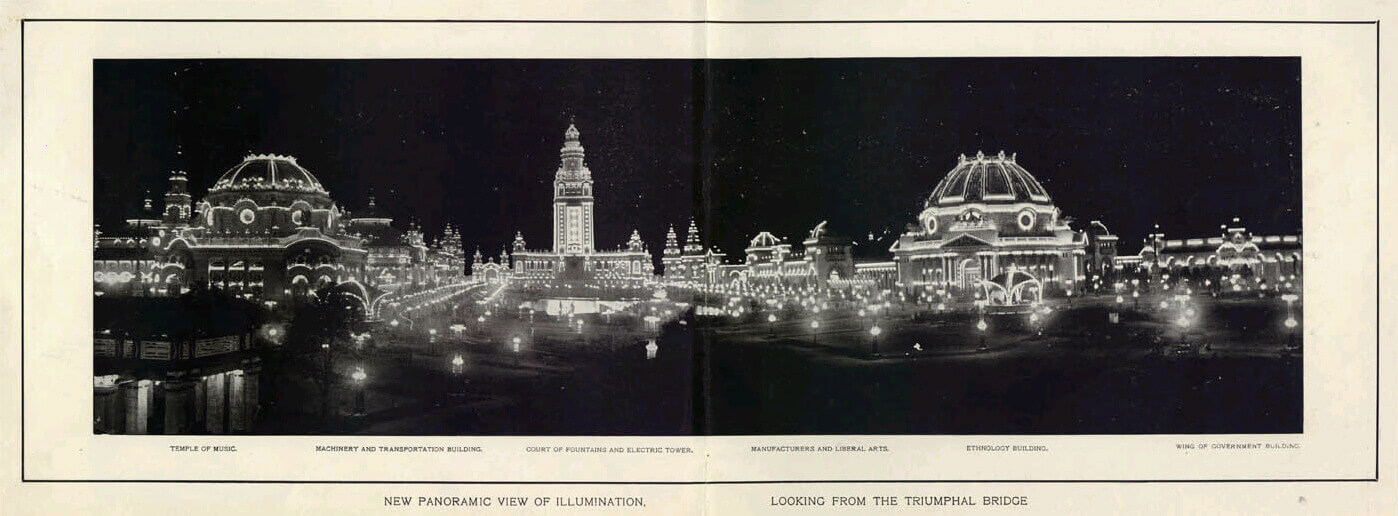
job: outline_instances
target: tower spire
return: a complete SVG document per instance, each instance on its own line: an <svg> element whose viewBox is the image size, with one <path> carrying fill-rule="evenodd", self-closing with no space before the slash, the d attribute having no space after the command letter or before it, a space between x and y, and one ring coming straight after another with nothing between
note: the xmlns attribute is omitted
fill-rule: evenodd
<svg viewBox="0 0 1398 516"><path fill-rule="evenodd" d="M684 253L690 255L702 254L703 250L701 239L695 220L692 217L690 223L684 244Z"/></svg>
<svg viewBox="0 0 1398 516"><path fill-rule="evenodd" d="M565 253L590 253L594 251L593 184L590 172L584 161L585 153L579 139L579 132L575 125L570 123L565 133L565 141L560 151L560 163L554 182L554 252Z"/></svg>

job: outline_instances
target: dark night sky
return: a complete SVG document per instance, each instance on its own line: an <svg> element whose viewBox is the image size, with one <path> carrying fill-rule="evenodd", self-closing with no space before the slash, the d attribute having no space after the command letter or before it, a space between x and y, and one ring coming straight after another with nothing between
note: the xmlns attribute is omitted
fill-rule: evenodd
<svg viewBox="0 0 1398 516"><path fill-rule="evenodd" d="M616 248L635 227L657 252L669 223L681 231L693 213L718 246L735 255L759 229L798 241L822 218L847 235L897 231L919 212L923 199L963 153L1013 151L1078 227L1098 218L1123 238L1122 252L1134 253L1154 222L1172 236L1209 236L1235 215L1257 233L1297 232L1300 228L1300 59L1291 58L995 58L688 61L682 60L98 61L95 65L95 164L96 220L109 230L134 213L148 189L158 204L169 170L187 170L196 197L247 152L293 154L350 210L361 207L370 190L401 223L416 218L433 234L447 221L458 223L468 248L480 244L493 256L520 228L533 248L548 246L550 187L566 122L575 116L596 184L599 249ZM700 160L702 124L710 126L707 160Z"/></svg>

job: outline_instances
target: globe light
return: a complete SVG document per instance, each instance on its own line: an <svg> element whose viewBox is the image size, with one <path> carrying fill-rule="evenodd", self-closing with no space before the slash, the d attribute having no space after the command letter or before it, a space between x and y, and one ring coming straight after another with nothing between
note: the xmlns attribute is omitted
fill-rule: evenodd
<svg viewBox="0 0 1398 516"><path fill-rule="evenodd" d="M1182 328L1187 328L1190 324L1190 319L1182 315L1177 319L1176 324Z"/></svg>
<svg viewBox="0 0 1398 516"><path fill-rule="evenodd" d="M871 327L869 331L871 335L875 337L879 336L882 332L882 330L879 326L875 325L875 326Z"/></svg>
<svg viewBox="0 0 1398 516"><path fill-rule="evenodd" d="M810 325L812 329L818 329L820 325L819 321L812 320Z"/></svg>
<svg viewBox="0 0 1398 516"><path fill-rule="evenodd" d="M1298 324L1297 320L1292 316L1289 315L1285 321L1284 320L1284 325L1289 329L1294 329Z"/></svg>
<svg viewBox="0 0 1398 516"><path fill-rule="evenodd" d="M976 326L978 330L983 332L989 327L984 319L980 319L977 324Z"/></svg>
<svg viewBox="0 0 1398 516"><path fill-rule="evenodd" d="M460 367L464 365L464 359L460 354L456 354L451 361L451 364L456 367Z"/></svg>
<svg viewBox="0 0 1398 516"><path fill-rule="evenodd" d="M367 379L367 374L361 366L356 366L355 370L351 376L356 383L361 384Z"/></svg>

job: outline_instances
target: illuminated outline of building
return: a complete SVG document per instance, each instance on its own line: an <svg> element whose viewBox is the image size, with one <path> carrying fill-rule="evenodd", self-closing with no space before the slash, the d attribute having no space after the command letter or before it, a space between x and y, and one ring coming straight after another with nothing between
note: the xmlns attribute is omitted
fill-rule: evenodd
<svg viewBox="0 0 1398 516"><path fill-rule="evenodd" d="M509 256L502 252L498 266L507 269L512 280L538 284L551 284L556 281L612 280L632 283L651 279L655 275L652 258L638 232L634 230L624 247L614 251L598 251L595 246L593 182L590 170L585 162L585 153L580 141L580 134L575 125L570 124L565 132L564 144L560 151L560 165L555 174L552 224L553 246L550 251L528 249L522 233L517 232ZM491 265L476 259L473 263L472 274L489 275Z"/></svg>
<svg viewBox="0 0 1398 516"><path fill-rule="evenodd" d="M1072 288L1074 282L1082 280L1086 237L1070 227L1041 184L1011 156L1002 152L990 157L979 152L974 157L960 156L956 167L947 174L928 197L918 218L918 228L905 232L891 248L898 266L899 283L906 289L927 289L973 291L1004 278L1021 277L1020 272L1032 277L1028 290L1010 292L1010 302L1038 297L1048 287Z"/></svg>
<svg viewBox="0 0 1398 516"><path fill-rule="evenodd" d="M421 231L413 228L403 243L393 238L378 240L383 234L396 233L390 226L392 219L380 214L373 205L363 217L352 219L330 196L319 180L292 157L268 154L249 155L221 175L201 201L193 205L185 172L171 173L163 217L156 219L148 197L141 216L127 220L126 228L107 237L94 227L94 289L103 295L174 296L188 291L197 284L204 284L242 298L263 301L282 301L329 286L344 285L367 304L376 294L364 281L367 275L401 265L395 247L422 247L421 259L409 261L412 272L399 269L421 286L460 277L464 262L457 235L450 228L440 245L430 249L422 242ZM371 256L376 248L381 253L377 261Z"/></svg>
<svg viewBox="0 0 1398 516"><path fill-rule="evenodd" d="M1207 271L1214 273L1236 273L1247 271L1260 278L1290 281L1303 274L1302 235L1255 235L1243 226L1236 216L1231 222L1220 226L1220 236L1168 240L1157 224L1156 231L1145 238L1140 252L1132 256L1119 256L1113 261L1118 269L1139 270L1153 275L1168 274L1200 275Z"/></svg>

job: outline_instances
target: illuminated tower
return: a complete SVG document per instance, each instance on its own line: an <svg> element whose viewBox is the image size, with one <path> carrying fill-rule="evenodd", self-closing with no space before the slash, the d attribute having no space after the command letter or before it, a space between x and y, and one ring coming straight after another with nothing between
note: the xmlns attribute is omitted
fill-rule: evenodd
<svg viewBox="0 0 1398 516"><path fill-rule="evenodd" d="M555 253L578 254L589 254L594 252L594 201L592 193L593 181L584 160L584 149L579 140L579 131L571 123L565 133L565 142L560 151L561 162L556 174L554 185L555 194L553 212L554 242L553 249Z"/></svg>
<svg viewBox="0 0 1398 516"><path fill-rule="evenodd" d="M679 277L682 273L681 268L681 251L674 228L671 226L668 230L664 247L662 251L662 261L663 273L666 277L671 278Z"/></svg>
<svg viewBox="0 0 1398 516"><path fill-rule="evenodd" d="M188 190L186 173L182 171L174 171L169 178L169 188L164 197L165 203L165 210L163 218L166 224L181 226L187 225L191 215L191 197Z"/></svg>
<svg viewBox="0 0 1398 516"><path fill-rule="evenodd" d="M691 220L685 240L681 260L682 264L681 269L690 280L697 280L703 276L706 262L703 245L695 220Z"/></svg>
<svg viewBox="0 0 1398 516"><path fill-rule="evenodd" d="M691 219L684 245L683 251L685 255L701 255L703 252L703 246L696 223Z"/></svg>

